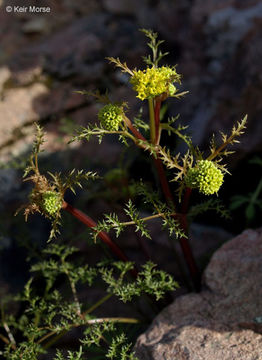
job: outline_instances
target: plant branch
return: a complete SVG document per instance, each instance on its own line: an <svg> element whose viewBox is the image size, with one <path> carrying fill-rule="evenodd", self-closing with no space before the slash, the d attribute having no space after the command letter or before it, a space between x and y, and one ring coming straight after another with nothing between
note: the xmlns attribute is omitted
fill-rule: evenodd
<svg viewBox="0 0 262 360"><path fill-rule="evenodd" d="M181 213L183 214L187 214L189 205L190 198L192 191L192 189L188 187L185 190L185 194L183 200L183 202L181 208Z"/></svg>
<svg viewBox="0 0 262 360"><path fill-rule="evenodd" d="M255 202L257 199L262 189L262 179L261 179L257 186L257 187L251 198L250 202L252 203L256 203Z"/></svg>
<svg viewBox="0 0 262 360"><path fill-rule="evenodd" d="M148 98L149 112L149 119L150 131L150 135L151 143L154 144L155 144L156 140L156 130L155 121L154 104L154 99L150 98L149 100Z"/></svg>
<svg viewBox="0 0 262 360"><path fill-rule="evenodd" d="M143 221L148 221L156 218L163 217L166 215L163 213L159 213L157 214L141 218L139 219ZM120 223L120 225L125 226L134 225L137 223L134 221L127 221L129 222L124 222Z"/></svg>
<svg viewBox="0 0 262 360"><path fill-rule="evenodd" d="M224 148L231 144L233 144L239 142L238 140L235 140L235 137L239 136L243 134L246 127L247 119L247 115L239 122L238 122L236 126L234 125L230 136L227 139L227 135L221 133L222 135L223 142L221 146L216 149L212 149L211 153L207 159L208 160L212 160L220 154Z"/></svg>
<svg viewBox="0 0 262 360"><path fill-rule="evenodd" d="M184 236L180 240L180 245L182 249L190 274L196 290L199 290L200 278L199 272L197 268L196 263L193 256L191 248L188 241ZM169 184L166 177L162 162L159 157L158 151L157 153L157 158L154 158L154 161L163 192L166 199L167 203L171 201L175 205L174 199L170 189ZM187 196L188 197L184 198L185 204L183 207L185 212L183 216L179 218L182 229L187 233L187 226L186 213L190 195L189 192ZM128 118L125 118L125 122L128 127L135 136L142 141L146 142L146 140L133 126L131 122ZM156 109L160 112L160 107Z"/></svg>
<svg viewBox="0 0 262 360"><path fill-rule="evenodd" d="M154 111L155 123L155 143L158 145L160 141L160 116L161 100L156 100L155 103Z"/></svg>
<svg viewBox="0 0 262 360"><path fill-rule="evenodd" d="M0 335L0 339L8 345L10 344L10 342L8 338L1 334ZM11 343L11 346L14 350L16 348L13 343L12 345Z"/></svg>
<svg viewBox="0 0 262 360"><path fill-rule="evenodd" d="M140 132L135 128L130 120L127 116L122 116L124 117L124 121L126 125L130 130L136 138L146 142L146 140Z"/></svg>
<svg viewBox="0 0 262 360"><path fill-rule="evenodd" d="M98 301L93 305L85 311L83 312L82 316L84 316L92 312L101 305L105 302L114 295L112 294L107 294L107 295L103 297L103 298Z"/></svg>
<svg viewBox="0 0 262 360"><path fill-rule="evenodd" d="M162 162L161 161L159 158L154 158L154 162L158 175L162 189L163 192L167 202L168 204L170 201L174 203L174 199L170 189L169 184L166 177Z"/></svg>
<svg viewBox="0 0 262 360"><path fill-rule="evenodd" d="M134 318L116 317L106 317L108 318L103 318L89 319L84 322L73 324L72 323L70 329L65 329L61 331L61 332L57 334L57 330L51 331L41 338L39 339L37 343L40 344L50 337L54 335L57 335L46 344L43 346L45 350L46 349L48 348L60 338L64 335L69 331L74 328L85 325L91 325L99 323L107 322L122 323L132 323L132 324L141 322L139 320Z"/></svg>
<svg viewBox="0 0 262 360"><path fill-rule="evenodd" d="M198 292L200 289L200 276L190 245L186 237L181 237L179 240L191 277L195 288ZM170 191L169 185L167 181L161 160L159 158L155 159L155 163L160 181L165 197L167 202L172 201L175 206L174 199ZM185 234L188 234L187 214L190 196L191 194L191 189L187 188L185 194L181 210L182 213L179 217L180 224ZM160 141L159 131L160 121L160 115L161 101L157 99L155 106L155 113L157 141Z"/></svg>
<svg viewBox="0 0 262 360"><path fill-rule="evenodd" d="M77 308L77 312L78 316L82 317L80 303L78 298L76 289L75 284L72 280L72 279L68 270L65 266L64 269L65 273L67 276L69 281L73 296L74 300L75 303ZM64 261L62 261L63 266L64 265Z"/></svg>
<svg viewBox="0 0 262 360"><path fill-rule="evenodd" d="M92 229L96 227L97 225L95 221L81 211L75 208L71 205L64 201L63 205L63 209L71 214L88 227ZM119 247L111 239L105 232L102 231L98 233L98 235L103 242L108 246L109 246L113 253L120 259L125 262L129 261L127 257ZM132 269L131 272L134 277L137 277L137 271L134 269Z"/></svg>
<svg viewBox="0 0 262 360"><path fill-rule="evenodd" d="M7 323L5 322L4 321L3 326L6 331L11 344L15 347L13 348L16 348L16 342L12 333Z"/></svg>
<svg viewBox="0 0 262 360"><path fill-rule="evenodd" d="M124 323L137 323L141 322L139 320L134 318L116 317L106 317L108 318L103 318L91 319L87 321L87 324L93 324L107 322Z"/></svg>
<svg viewBox="0 0 262 360"><path fill-rule="evenodd" d="M201 285L201 280L199 271L194 258L193 255L192 251L187 238L182 237L180 240L180 244L184 254L186 262L187 262L193 283L196 291L200 291ZM184 197L181 209L180 223L182 228L187 235L188 232L188 228L187 215L189 203L190 198L192 190L191 188L186 188Z"/></svg>

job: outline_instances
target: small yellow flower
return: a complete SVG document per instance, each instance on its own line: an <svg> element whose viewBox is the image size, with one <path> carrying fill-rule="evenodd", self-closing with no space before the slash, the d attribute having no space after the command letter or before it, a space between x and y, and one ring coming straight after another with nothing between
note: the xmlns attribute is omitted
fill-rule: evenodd
<svg viewBox="0 0 262 360"><path fill-rule="evenodd" d="M142 100L146 99L153 98L164 93L172 96L176 93L177 89L172 83L175 82L180 83L180 75L176 71L174 67L173 68L165 66L159 67L160 68L154 67L148 68L144 70L133 71L133 75L130 80L134 90L138 93L137 97Z"/></svg>

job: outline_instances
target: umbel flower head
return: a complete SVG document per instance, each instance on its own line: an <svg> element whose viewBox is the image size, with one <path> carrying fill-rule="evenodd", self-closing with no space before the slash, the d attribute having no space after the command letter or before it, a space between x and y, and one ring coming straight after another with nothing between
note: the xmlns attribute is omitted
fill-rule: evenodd
<svg viewBox="0 0 262 360"><path fill-rule="evenodd" d="M117 105L113 104L108 104L103 107L99 110L98 117L100 122L103 128L110 131L118 131L120 125L123 120L123 108Z"/></svg>
<svg viewBox="0 0 262 360"><path fill-rule="evenodd" d="M61 208L63 203L63 198L62 200L61 194L55 191L46 191L42 196L42 206L43 210L47 212L48 214L52 216L58 212Z"/></svg>
<svg viewBox="0 0 262 360"><path fill-rule="evenodd" d="M175 82L180 83L180 75L176 71L174 67L163 66L161 67L154 67L148 68L144 70L133 71L133 75L130 80L131 84L133 85L133 89L138 93L137 97L142 100L156 97L164 93L173 96L177 91L176 87L172 84Z"/></svg>
<svg viewBox="0 0 262 360"><path fill-rule="evenodd" d="M190 169L186 175L185 182L187 186L193 188L197 188L202 193L206 195L211 195L218 192L223 182L223 174L219 168L211 161L207 160L201 160L197 162L196 166Z"/></svg>

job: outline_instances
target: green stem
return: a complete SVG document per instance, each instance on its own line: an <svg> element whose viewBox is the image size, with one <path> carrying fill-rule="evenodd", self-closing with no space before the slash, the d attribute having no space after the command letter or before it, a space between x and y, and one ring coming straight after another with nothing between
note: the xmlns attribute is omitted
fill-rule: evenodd
<svg viewBox="0 0 262 360"><path fill-rule="evenodd" d="M12 333L7 323L5 322L3 322L3 326L6 331L11 344L15 347L16 347L16 342Z"/></svg>
<svg viewBox="0 0 262 360"><path fill-rule="evenodd" d="M43 346L44 349L48 349L49 348L55 343L69 331L70 330L63 330L62 332L58 334ZM37 343L40 343L50 337L56 334L56 332L51 332L46 335L46 336L39 340L42 340Z"/></svg>
<svg viewBox="0 0 262 360"><path fill-rule="evenodd" d="M154 101L151 97L149 100L148 98L149 112L149 117L150 123L149 121L150 129L150 135L151 143L154 144L155 144L156 137L155 120L154 105Z"/></svg>
<svg viewBox="0 0 262 360"><path fill-rule="evenodd" d="M132 324L141 322L139 320L134 318L116 317L105 317L107 318L103 318L91 319L87 320L86 323L74 324L72 324L70 328L65 330L63 330L47 343L42 348L47 349L51 347L55 342L69 331L74 328L85 325L91 325L99 323L107 322L120 323L132 323ZM52 331L46 335L39 340L38 343L39 344L41 343L49 337L50 337L56 334L56 331Z"/></svg>
<svg viewBox="0 0 262 360"><path fill-rule="evenodd" d="M259 195L262 189L262 180L261 178L260 182L259 182L257 187L254 193L253 194L250 202L253 203L255 202Z"/></svg>
<svg viewBox="0 0 262 360"><path fill-rule="evenodd" d="M84 316L92 312L93 311L105 302L114 295L110 294L107 294L107 295L103 297L103 298L98 301L93 305L85 311L84 311L82 315Z"/></svg>
<svg viewBox="0 0 262 360"><path fill-rule="evenodd" d="M104 318L92 319L88 320L88 324L93 324L106 322L123 323L130 323L135 324L133 323L137 323L141 322L139 320L134 318L116 317L108 317Z"/></svg>
<svg viewBox="0 0 262 360"><path fill-rule="evenodd" d="M83 317L95 310L97 308L105 302L111 297L113 296L112 294L108 294L98 301L84 312L81 315L81 317ZM44 348L46 349L53 345L56 341L64 335L65 335L67 331L65 330L64 330L59 334L58 334L52 339L47 343L45 344ZM41 343L50 337L56 334L56 332L51 332L43 336L39 341L39 343Z"/></svg>
<svg viewBox="0 0 262 360"><path fill-rule="evenodd" d="M158 218L164 217L165 214L163 213L159 213L157 214L145 217L140 218L139 220L143 221L147 221ZM134 221L127 221L129 222L124 222L120 223L121 226L125 226L136 225L136 222Z"/></svg>
<svg viewBox="0 0 262 360"><path fill-rule="evenodd" d="M8 345L10 344L10 343L9 339L4 336L5 335L0 334L0 339ZM12 346L13 349L16 349L14 348L16 347Z"/></svg>
<svg viewBox="0 0 262 360"><path fill-rule="evenodd" d="M149 111L150 119L150 128L151 140L152 144L159 144L160 140L159 133L160 115L161 101L157 100L155 101L155 105L152 99L149 99L149 109L150 111L151 104L152 106L152 113ZM174 203L174 199L171 192L165 173L162 162L159 158L159 155L156 159L155 157L154 160L155 165L161 185L162 189L163 192L168 203L169 200L170 201Z"/></svg>
<svg viewBox="0 0 262 360"><path fill-rule="evenodd" d="M160 142L160 114L161 102L160 100L156 100L155 103L154 111L155 115L155 143L158 145Z"/></svg>
<svg viewBox="0 0 262 360"><path fill-rule="evenodd" d="M81 318L81 308L80 303L78 298L75 284L70 275L70 274L65 265L65 263L62 258L62 265L64 265L64 271L69 281L70 285L74 300L75 303L77 308L77 313Z"/></svg>

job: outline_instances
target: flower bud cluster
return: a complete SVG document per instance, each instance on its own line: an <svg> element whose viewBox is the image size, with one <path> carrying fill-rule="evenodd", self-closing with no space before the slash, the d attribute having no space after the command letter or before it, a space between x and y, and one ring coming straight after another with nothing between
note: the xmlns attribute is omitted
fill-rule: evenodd
<svg viewBox="0 0 262 360"><path fill-rule="evenodd" d="M193 188L198 188L199 192L200 192L206 195L211 195L218 192L223 182L223 174L219 168L211 161L207 160L201 160L197 162L196 166L188 170L185 180L186 186Z"/></svg>
<svg viewBox="0 0 262 360"><path fill-rule="evenodd" d="M137 97L142 100L146 99L153 98L162 94L165 93L171 96L175 94L177 90L175 86L172 84L174 81L180 83L180 75L176 71L174 67L173 68L165 66L160 67L154 67L148 68L144 70L133 71L133 75L130 80L131 84L133 85L133 89L138 93Z"/></svg>
<svg viewBox="0 0 262 360"><path fill-rule="evenodd" d="M112 104L108 104L101 108L98 114L98 118L103 128L110 131L118 131L120 125L123 120L123 109L119 106Z"/></svg>

